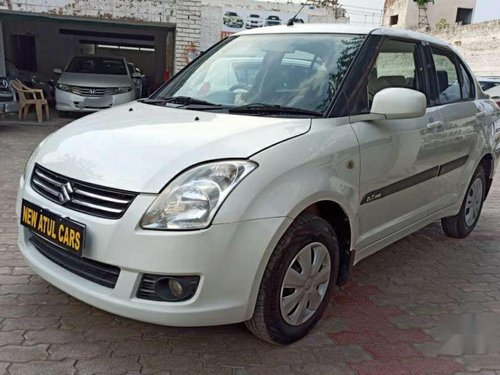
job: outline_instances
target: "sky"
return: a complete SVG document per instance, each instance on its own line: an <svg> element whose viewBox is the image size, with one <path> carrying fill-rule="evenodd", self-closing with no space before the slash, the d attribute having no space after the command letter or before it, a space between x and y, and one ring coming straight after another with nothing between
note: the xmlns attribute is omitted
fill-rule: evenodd
<svg viewBox="0 0 500 375"><path fill-rule="evenodd" d="M477 0L476 10L473 16L473 22L480 22L492 20L496 19L500 19L500 0Z"/></svg>

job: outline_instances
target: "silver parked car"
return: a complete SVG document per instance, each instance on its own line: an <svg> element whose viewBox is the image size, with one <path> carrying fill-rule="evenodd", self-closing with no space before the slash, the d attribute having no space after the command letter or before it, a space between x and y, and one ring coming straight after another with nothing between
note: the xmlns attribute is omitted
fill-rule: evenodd
<svg viewBox="0 0 500 375"><path fill-rule="evenodd" d="M137 95L133 80L138 73L129 73L127 63L124 58L93 56L79 56L73 58L64 71L56 68L54 72L61 75L56 85L56 109L61 112L91 112L112 107L116 105L126 103L136 99Z"/></svg>

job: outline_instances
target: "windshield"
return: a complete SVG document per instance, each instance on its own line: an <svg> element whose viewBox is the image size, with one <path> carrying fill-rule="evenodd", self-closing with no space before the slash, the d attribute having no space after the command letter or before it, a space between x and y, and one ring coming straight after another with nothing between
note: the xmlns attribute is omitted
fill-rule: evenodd
<svg viewBox="0 0 500 375"><path fill-rule="evenodd" d="M92 57L75 57L71 62L65 72L76 73L106 74L111 75L126 75L127 73L126 67L122 59L114 58Z"/></svg>
<svg viewBox="0 0 500 375"><path fill-rule="evenodd" d="M153 95L152 99L160 99L176 97L188 97L224 106L244 106L254 104L260 104L290 107L319 112L324 112L330 103L338 88L341 81L365 37L357 35L333 34L265 34L239 36L222 43L202 56L165 86Z"/></svg>

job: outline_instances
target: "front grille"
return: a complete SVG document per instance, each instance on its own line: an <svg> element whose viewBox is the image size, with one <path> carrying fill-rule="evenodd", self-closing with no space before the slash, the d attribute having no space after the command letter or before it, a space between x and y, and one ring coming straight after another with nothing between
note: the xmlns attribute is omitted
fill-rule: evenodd
<svg viewBox="0 0 500 375"><path fill-rule="evenodd" d="M30 241L38 251L53 262L60 266L81 277L93 282L109 288L114 288L120 273L120 268L110 265L85 258L81 258L65 250L34 233L30 231L32 235Z"/></svg>
<svg viewBox="0 0 500 375"><path fill-rule="evenodd" d="M71 92L74 94L87 97L100 97L106 95L111 95L115 94L116 88L103 88L87 87L75 86L71 86Z"/></svg>
<svg viewBox="0 0 500 375"><path fill-rule="evenodd" d="M36 163L31 179L31 187L41 195L50 200L65 207L94 216L110 219L116 219L121 218L138 193L117 190L86 183L60 175L40 166Z"/></svg>

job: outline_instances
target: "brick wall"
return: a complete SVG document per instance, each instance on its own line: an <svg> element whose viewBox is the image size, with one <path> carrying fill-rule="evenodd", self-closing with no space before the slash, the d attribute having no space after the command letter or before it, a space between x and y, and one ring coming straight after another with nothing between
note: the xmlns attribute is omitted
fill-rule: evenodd
<svg viewBox="0 0 500 375"><path fill-rule="evenodd" d="M480 23L463 26L456 26L444 31L433 31L431 34L440 38L446 40L456 47L462 54L466 61L477 75L496 75L500 76L500 20Z"/></svg>
<svg viewBox="0 0 500 375"><path fill-rule="evenodd" d="M115 0L111 1L105 0L59 0L55 1L39 0L0 0L0 9L7 10L67 16L89 17L103 19L121 20L131 22L137 21L142 22L171 23L176 24L175 58L175 69L178 70L186 64L186 48L191 46L199 50L200 38L201 0Z"/></svg>

